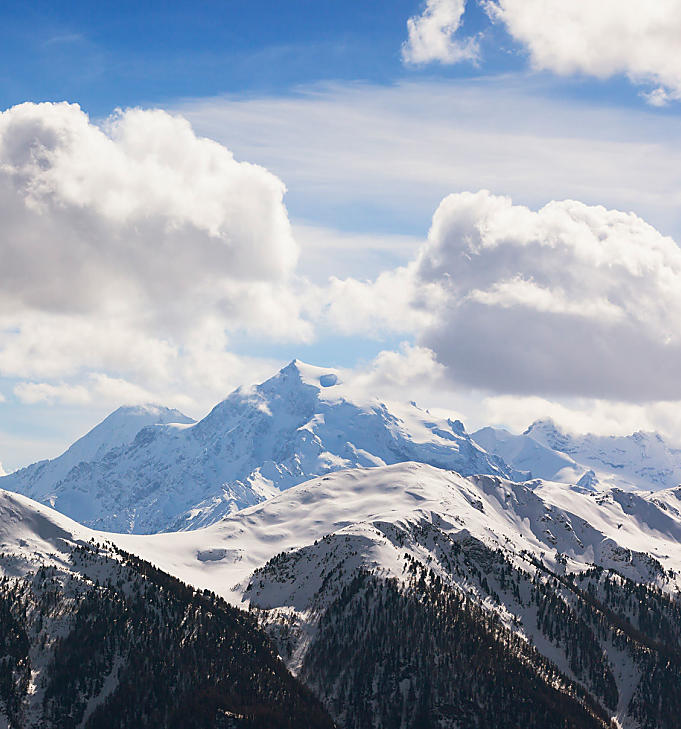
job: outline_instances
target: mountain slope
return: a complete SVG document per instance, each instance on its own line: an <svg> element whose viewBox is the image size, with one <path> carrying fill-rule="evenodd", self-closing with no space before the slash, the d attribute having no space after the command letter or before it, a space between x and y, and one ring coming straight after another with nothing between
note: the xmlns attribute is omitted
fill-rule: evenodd
<svg viewBox="0 0 681 729"><path fill-rule="evenodd" d="M655 490L673 487L681 484L681 450L669 446L658 433L637 432L627 436L597 436L592 434L574 435L563 431L550 420L538 420L523 433L542 445L566 455L593 472L602 485Z"/></svg>
<svg viewBox="0 0 681 729"><path fill-rule="evenodd" d="M495 476L464 476L423 464L408 463L334 473L298 485L262 504L240 511L205 529L175 534L115 537L117 543L199 587L212 586L233 603L248 603L271 633L290 668L312 685L338 720L349 726L498 726L493 696L505 696L504 720L511 726L546 727L544 709L556 712L554 726L608 726L611 716L622 726L673 729L681 687L681 608L673 597L679 589L681 566L681 489L650 494L628 493L618 489L595 494L548 482L515 483ZM531 689L535 713L523 714L525 704L513 702L521 686ZM372 686L361 678L368 674L378 677ZM487 651L496 657L492 664L482 660ZM416 705L423 709L419 717L410 712Z"/></svg>
<svg viewBox="0 0 681 729"><path fill-rule="evenodd" d="M259 502L310 477L341 469L379 466L407 461L419 461L469 474L482 472L520 478L497 457L488 455L468 437L461 423L438 419L412 405L401 409L398 416L378 401L356 402L339 380L338 373L294 361L269 380L253 388L236 390L201 421L189 427L157 426L140 430L132 441L87 462L80 462L65 474L66 463L57 474L50 464L35 467L40 479L29 468L0 480L0 486L30 495L89 526L118 532L151 533L165 530L194 528L208 524L233 511ZM51 468L59 480L52 482L41 474Z"/></svg>
<svg viewBox="0 0 681 729"><path fill-rule="evenodd" d="M681 488L649 494L615 489L593 494L558 483L537 480L519 484L495 476L477 475L468 477L424 464L409 462L383 467L336 472L304 482L262 503L230 515L208 527L194 531L153 535L110 535L123 549L140 555L191 584L218 590L228 601L241 601L245 579L279 552L300 549L329 534L355 533L373 538L382 531L375 524L433 523L448 533L468 535L485 543L490 548L542 558L549 567L564 570L563 557L572 569L585 569L592 564L620 569L637 581L665 582L667 569L681 569ZM652 566L648 555L659 561L659 566ZM295 588L313 579L311 574Z"/></svg>
<svg viewBox="0 0 681 729"><path fill-rule="evenodd" d="M538 478L569 483L576 483L584 474L587 469L579 464L568 455L555 450L543 444L529 435L515 435L504 429L487 426L471 434L471 438L482 448L491 454L497 455L514 468L529 473L531 478Z"/></svg>
<svg viewBox="0 0 681 729"><path fill-rule="evenodd" d="M681 706L681 607L676 598L681 582L681 488L645 494L614 489L594 493L540 480L520 484L490 475L466 476L414 462L336 472L305 482L203 529L158 535L100 535L18 495L0 494L0 561L5 572L26 581L26 573L45 567L108 585L107 590L131 594L117 564L147 575L150 563L201 590L215 591L233 604L244 605L269 633L290 669L312 687L337 720L349 729L372 725L399 729L472 726L542 729L547 726L605 729L613 718L624 729L674 729ZM119 610L88 596L95 614ZM74 566L73 550L96 551ZM21 679L21 655L8 655ZM97 546L90 541L112 540L118 547ZM171 633L167 641L183 641L181 633ZM213 635L203 621L200 630Z"/></svg>
<svg viewBox="0 0 681 729"><path fill-rule="evenodd" d="M51 503L58 499L58 491L56 487L71 471L82 463L96 461L105 458L109 452L131 443L142 428L149 426L172 424L193 424L195 421L177 410L154 405L120 407L74 444L58 458L38 462L7 476L0 482L0 486L8 490L13 490L45 503Z"/></svg>
<svg viewBox="0 0 681 729"><path fill-rule="evenodd" d="M333 725L317 700L286 671L269 641L250 615L230 606L210 592L198 592L134 556L99 541L100 535L29 499L0 490L0 726L27 729L73 727L88 729L181 729L220 729L226 727L279 727L283 729L306 726L330 729Z"/></svg>

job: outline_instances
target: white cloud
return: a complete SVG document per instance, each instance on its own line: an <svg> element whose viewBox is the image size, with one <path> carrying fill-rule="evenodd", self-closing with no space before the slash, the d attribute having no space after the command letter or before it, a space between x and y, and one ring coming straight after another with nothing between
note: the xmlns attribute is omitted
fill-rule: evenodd
<svg viewBox="0 0 681 729"><path fill-rule="evenodd" d="M552 202L536 212L484 191L451 195L442 202L434 216L428 241L422 248L414 271L415 285L440 288L440 305L431 323L419 331L419 342L433 350L458 382L495 392L540 395L576 395L635 401L679 399L681 388L677 374L681 366L681 251L672 239L664 236L636 215L571 201Z"/></svg>
<svg viewBox="0 0 681 729"><path fill-rule="evenodd" d="M536 212L507 198L483 191L453 194L444 199L436 211L428 237L411 264L384 272L372 281L334 279L316 294L321 301L319 320L345 334L359 333L380 337L383 332L411 333L421 346L433 351L453 382L483 393L561 397L582 397L632 402L671 401L681 399L681 385L677 374L681 367L681 250L672 238L665 236L637 215L569 200L549 203Z"/></svg>
<svg viewBox="0 0 681 729"><path fill-rule="evenodd" d="M0 462L0 477L7 475L7 474L3 467L2 462Z"/></svg>
<svg viewBox="0 0 681 729"><path fill-rule="evenodd" d="M482 398L475 412L477 425L497 424L505 426L515 432L523 432L534 420L550 418L562 428L573 433L593 433L597 435L628 435L637 431L659 432L669 442L677 446L681 445L681 400L654 402L640 404L595 398L548 399L535 396L511 396L505 395Z"/></svg>
<svg viewBox="0 0 681 729"><path fill-rule="evenodd" d="M402 57L405 63L416 64L424 64L436 61L445 64L451 64L466 60L476 60L479 52L478 45L475 39L455 39L454 35L461 25L466 3L466 0L427 0L421 15L410 17L407 22L408 38L402 46Z"/></svg>
<svg viewBox="0 0 681 729"><path fill-rule="evenodd" d="M318 322L344 334L360 334L372 337L388 333L406 333L420 330L431 322L433 310L441 296L441 288L416 282L411 267L403 267L381 273L374 281L350 278L340 279L332 276L327 286L314 289L309 296L307 306Z"/></svg>
<svg viewBox="0 0 681 729"><path fill-rule="evenodd" d="M90 394L86 388L80 385L70 385L62 383L57 385L46 383L23 382L16 385L14 389L14 394L22 403L29 404L43 403L52 404L56 403L65 404L75 404L82 405L90 402L91 398Z"/></svg>
<svg viewBox="0 0 681 729"><path fill-rule="evenodd" d="M662 87L657 87L648 92L643 92L643 96L651 106L660 107L666 106L673 98L672 94Z"/></svg>
<svg viewBox="0 0 681 729"><path fill-rule="evenodd" d="M61 104L21 104L0 114L0 214L3 220L2 256L3 270L2 301L7 305L60 312L93 311L123 313L144 309L148 318L194 317L197 307L220 307L227 318L244 314L235 304L241 296L244 282L275 284L285 281L296 265L297 251L283 203L284 186L275 176L258 166L237 162L224 146L196 136L187 121L160 111L129 110L115 114L102 128L93 124L77 105Z"/></svg>
<svg viewBox="0 0 681 729"><path fill-rule="evenodd" d="M353 373L352 386L370 395L379 396L398 396L400 400L405 400L404 393L416 390L422 391L424 383L431 392L436 388L446 384L446 368L437 361L434 354L431 350L404 342L400 346L398 350L382 350L367 367L360 367Z"/></svg>
<svg viewBox="0 0 681 729"><path fill-rule="evenodd" d="M108 402L117 398L139 401L153 395L169 395L171 401L202 407L225 392L216 388L233 386L253 360L228 353L229 332L266 333L272 340L309 340L313 326L301 317L298 291L304 284L295 277L298 253L283 200L285 185L261 166L236 161L230 151L219 143L197 136L185 119L159 110L118 112L99 126L91 122L76 104L21 104L0 114L0 217L4 229L0 241L0 376L20 378L14 394L24 402L69 403Z"/></svg>
<svg viewBox="0 0 681 729"><path fill-rule="evenodd" d="M399 83L389 87L363 84L329 85L304 89L292 96L268 98L222 98L191 100L177 106L198 131L233 146L240 157L256 161L279 174L291 189L286 198L294 222L303 218L308 225L338 226L340 221L355 230L422 235L439 201L451 191L487 188L506 194L527 205L542 206L546 200L570 198L636 212L662 230L681 234L681 135L676 118L645 108L617 108L555 95L547 78L507 76L481 79L452 79L445 82ZM369 276L381 270L374 255L368 258L357 251L352 260L362 261ZM348 254L331 251L328 270L346 269Z"/></svg>
<svg viewBox="0 0 681 729"><path fill-rule="evenodd" d="M523 432L534 420L551 418L563 429L576 433L593 433L599 435L627 435L639 430L660 432L671 444L681 445L681 400L638 403L609 399L580 397L557 397L547 398L534 395L498 395L461 385L453 381L446 367L437 360L434 352L425 347L403 343L396 351L388 350L380 352L369 364L343 373L344 381L359 397L380 397L398 412L407 399L416 400L419 406L438 416L462 420L469 432L487 425L505 427L516 433Z"/></svg>
<svg viewBox="0 0 681 729"><path fill-rule="evenodd" d="M124 404L138 404L158 401L158 393L154 393L134 383L102 373L90 373L82 384L20 381L14 388L13 393L21 403L32 405L40 404L51 405L89 405L95 402L99 408L103 406L114 408ZM164 403L183 408L194 403L189 397L181 393L174 393L168 399L164 399Z"/></svg>
<svg viewBox="0 0 681 729"><path fill-rule="evenodd" d="M678 52L678 40L681 35L681 2L677 0L657 0L650 2L639 0L599 0L595 2L567 0L488 0L485 4L491 17L501 19L512 36L527 47L533 66L562 74L582 73L602 78L624 73L637 83L653 84L658 87L649 98L652 103L659 103L670 97L681 98L681 57Z"/></svg>
<svg viewBox="0 0 681 729"><path fill-rule="evenodd" d="M200 414L238 385L251 382L251 377L270 375L276 365L269 360L236 355L229 351L230 342L220 318L203 318L177 342L170 342L125 322L94 317L54 315L37 312L25 316L19 329L0 330L0 371L6 376L24 380L15 387L15 394L22 402L55 404L75 401L98 407L115 407L123 403L156 402L186 410L191 414Z"/></svg>

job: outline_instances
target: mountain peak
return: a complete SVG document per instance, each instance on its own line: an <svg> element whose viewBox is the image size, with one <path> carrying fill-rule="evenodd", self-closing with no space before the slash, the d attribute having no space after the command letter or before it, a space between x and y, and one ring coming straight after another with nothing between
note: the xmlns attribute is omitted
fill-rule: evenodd
<svg viewBox="0 0 681 729"><path fill-rule="evenodd" d="M536 419L529 425L523 433L523 435L531 435L537 432L547 432L562 433L562 430L551 417L546 417L544 418Z"/></svg>
<svg viewBox="0 0 681 729"><path fill-rule="evenodd" d="M154 403L143 403L145 404L127 405L121 406L111 413L103 422L118 420L140 418L148 419L151 418L155 424L167 424L172 423L191 424L196 421L175 408L170 408Z"/></svg>
<svg viewBox="0 0 681 729"><path fill-rule="evenodd" d="M305 363L296 358L294 359L284 367L272 378L268 382L294 379L295 381L318 388L329 388L341 383L338 370L331 368L325 368Z"/></svg>

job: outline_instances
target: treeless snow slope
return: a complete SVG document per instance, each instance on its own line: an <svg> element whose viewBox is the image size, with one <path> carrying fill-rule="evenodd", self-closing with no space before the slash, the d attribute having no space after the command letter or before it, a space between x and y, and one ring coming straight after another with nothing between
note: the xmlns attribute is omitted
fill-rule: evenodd
<svg viewBox="0 0 681 729"><path fill-rule="evenodd" d="M94 539L102 541L103 535L81 525L56 511L25 496L0 489L0 554L13 557L10 568L8 562L4 562L5 570L12 576L20 576L42 564L64 567L68 566L68 557L73 546Z"/></svg>
<svg viewBox="0 0 681 729"><path fill-rule="evenodd" d="M110 541L197 587L212 589L233 601L241 601L244 580L277 553L298 549L336 532L365 534L377 524L433 523L449 534L467 533L489 545L517 553L524 549L552 563L556 551L566 556L575 568L596 562L632 572L632 578L646 580L635 560L622 562L617 550L650 554L667 569L681 570L681 488L645 493L633 493L615 489L597 495L552 482L515 483L493 476L465 476L424 464L408 462L383 467L336 472L300 484L263 503L234 514L209 527L193 531L151 535L124 535L92 530L27 497L0 490L0 551L19 553L28 559L40 556L58 559L66 544L87 540Z"/></svg>
<svg viewBox="0 0 681 729"><path fill-rule="evenodd" d="M470 535L495 548L516 554L524 549L554 566L556 552L566 556L573 570L594 563L614 567L636 580L655 580L647 559L635 553L649 553L667 569L681 570L681 489L653 494L631 494L617 490L595 495L560 484L535 481L521 484L490 476L463 477L457 473L418 463L402 463L384 467L337 472L305 482L265 502L224 518L220 523L192 532L145 536L106 535L123 548L139 555L197 587L212 589L234 602L240 602L250 575L278 553L302 548L331 533L360 536L376 543L367 552L385 541L376 525L430 522L450 535ZM385 567L390 573L394 558L384 551Z"/></svg>

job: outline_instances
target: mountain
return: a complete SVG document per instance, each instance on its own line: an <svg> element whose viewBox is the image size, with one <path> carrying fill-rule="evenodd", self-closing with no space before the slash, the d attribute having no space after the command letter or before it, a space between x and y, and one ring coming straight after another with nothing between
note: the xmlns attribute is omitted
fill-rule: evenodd
<svg viewBox="0 0 681 729"><path fill-rule="evenodd" d="M233 604L247 605L273 638L289 668L314 689L339 724L350 729L367 726L396 727L610 727L674 729L681 709L681 609L677 597L681 581L681 488L651 494L609 489L596 493L538 480L519 484L493 475L464 476L420 463L399 464L334 472L311 480L201 530L149 536L115 535L115 543L196 587L214 589Z"/></svg>
<svg viewBox="0 0 681 729"><path fill-rule="evenodd" d="M293 729L301 726L332 729L333 724L318 700L285 669L272 644L252 616L225 603L212 592L195 590L146 562L103 541L102 536L25 497L0 490L0 726L16 729L60 729L67 726L88 729L224 729L228 727Z"/></svg>
<svg viewBox="0 0 681 729"><path fill-rule="evenodd" d="M75 443L58 458L38 462L4 477L0 482L2 488L19 492L39 501L53 505L59 498L57 485L82 463L97 461L106 458L109 452L130 444L143 427L171 424L187 425L196 422L177 410L149 404L145 405L120 407Z"/></svg>
<svg viewBox="0 0 681 729"><path fill-rule="evenodd" d="M605 485L615 485L628 489L635 488L647 490L668 489L681 483L681 449L670 447L659 434L639 431L627 436L599 436L591 434L576 435L563 431L552 420L539 420L530 425L524 434L544 446L567 456L580 464L587 470L593 470L598 482Z"/></svg>
<svg viewBox="0 0 681 729"><path fill-rule="evenodd" d="M194 528L211 523L236 510L253 505L311 477L347 468L380 466L415 460L467 474L490 473L519 479L526 475L509 468L498 456L490 456L471 440L459 421L437 419L412 404L391 410L379 401L357 401L341 381L337 371L310 366L295 360L261 385L235 390L203 419L194 425L156 424L141 429L134 437L110 447L106 443L104 423L55 461L37 464L0 480L0 486L30 496L94 528L120 532L143 533ZM93 444L86 453L81 441ZM124 430L129 437L133 428Z"/></svg>
<svg viewBox="0 0 681 729"><path fill-rule="evenodd" d="M532 477L575 484L588 469L566 454L548 447L528 434L516 435L504 429L487 426L471 434L472 440L489 453L497 455L514 468L528 473Z"/></svg>
<svg viewBox="0 0 681 729"><path fill-rule="evenodd" d="M563 727L574 729L676 729L681 698L681 487L652 493L607 489L595 492L537 479L520 484L495 475L462 475L422 463L408 462L332 472L292 487L266 501L227 516L204 529L152 535L110 534L93 531L21 495L0 491L0 707L9 725L30 727L225 726L331 726L318 699L340 727L355 729L371 726L399 729L473 726L491 729Z"/></svg>

